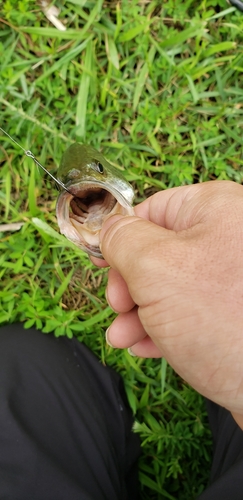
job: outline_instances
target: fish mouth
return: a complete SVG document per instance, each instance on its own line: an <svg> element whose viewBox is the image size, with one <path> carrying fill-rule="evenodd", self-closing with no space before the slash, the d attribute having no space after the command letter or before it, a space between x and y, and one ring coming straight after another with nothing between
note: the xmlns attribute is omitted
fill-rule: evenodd
<svg viewBox="0 0 243 500"><path fill-rule="evenodd" d="M121 193L103 183L87 183L68 186L68 190L61 193L57 201L56 211L57 219L60 231L64 235L77 246L89 254L99 258L103 258L99 244L99 233L104 222L111 216L116 214L127 215L134 215L132 206L124 197Z"/></svg>

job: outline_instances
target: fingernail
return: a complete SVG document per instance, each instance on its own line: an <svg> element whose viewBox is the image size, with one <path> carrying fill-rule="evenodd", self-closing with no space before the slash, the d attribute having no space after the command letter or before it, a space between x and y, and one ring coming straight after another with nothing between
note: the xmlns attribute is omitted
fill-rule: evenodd
<svg viewBox="0 0 243 500"><path fill-rule="evenodd" d="M110 307L111 307L110 304L108 297L108 287L107 285L105 292L105 297L107 302Z"/></svg>
<svg viewBox="0 0 243 500"><path fill-rule="evenodd" d="M106 300L109 306L112 310L113 311L117 314L118 314L118 310L117 312L111 305L108 297L108 291L107 293L108 286L105 291L105 294Z"/></svg>
<svg viewBox="0 0 243 500"><path fill-rule="evenodd" d="M137 355L135 354L134 354L130 346L127 350L130 355L134 357Z"/></svg>
<svg viewBox="0 0 243 500"><path fill-rule="evenodd" d="M110 347L115 348L111 343L109 339L109 334L110 326L106 331L105 336L106 334L106 342Z"/></svg>

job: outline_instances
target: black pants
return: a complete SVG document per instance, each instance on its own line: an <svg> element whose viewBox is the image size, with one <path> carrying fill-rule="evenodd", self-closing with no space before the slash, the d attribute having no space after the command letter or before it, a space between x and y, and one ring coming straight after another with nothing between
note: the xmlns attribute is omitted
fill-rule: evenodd
<svg viewBox="0 0 243 500"><path fill-rule="evenodd" d="M139 438L131 432L132 418L124 393L121 379L113 370L103 367L92 353L83 345L76 341L63 338L57 339L32 330L25 331L20 324L0 328L0 500L112 500L137 499L137 460L139 453Z"/></svg>
<svg viewBox="0 0 243 500"><path fill-rule="evenodd" d="M46 336L33 330L24 331L21 325L11 325L0 328L0 500L134 500L138 499L137 460L139 453L138 437L131 432L132 418L125 396L121 379L113 370L103 367L92 353L86 347L75 340L71 341L65 338L56 339L50 335ZM209 415L215 443L215 451L212 469L211 486L200 496L200 500L243 500L243 434L227 411L208 401Z"/></svg>

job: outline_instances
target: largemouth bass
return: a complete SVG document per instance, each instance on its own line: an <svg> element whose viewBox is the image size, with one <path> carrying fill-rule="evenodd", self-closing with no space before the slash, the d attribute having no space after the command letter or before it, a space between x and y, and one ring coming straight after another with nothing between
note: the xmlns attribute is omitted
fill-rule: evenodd
<svg viewBox="0 0 243 500"><path fill-rule="evenodd" d="M65 187L65 191L61 192L57 201L56 210L57 219L60 231L67 238L89 254L102 259L102 256L99 245L99 233L103 224L106 219L115 214L128 215L134 215L132 204L134 196L134 192L132 187L122 176L119 171L110 164L97 150L90 146L73 143L65 152L62 158L60 166L57 173L57 178Z"/></svg>

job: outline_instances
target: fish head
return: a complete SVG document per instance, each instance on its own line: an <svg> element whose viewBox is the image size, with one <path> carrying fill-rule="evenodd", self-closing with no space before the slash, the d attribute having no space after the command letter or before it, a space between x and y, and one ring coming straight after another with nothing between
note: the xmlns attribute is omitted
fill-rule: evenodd
<svg viewBox="0 0 243 500"><path fill-rule="evenodd" d="M115 168L96 150L91 146L74 143L67 149L62 158L57 177L63 184L67 190L63 191L58 198L56 210L58 224L61 232L70 240L85 251L90 254L97 257L102 258L99 243L99 233L103 224L107 218L115 214L128 215L133 215L132 200L133 202L134 192L132 186L123 178L119 171Z"/></svg>

